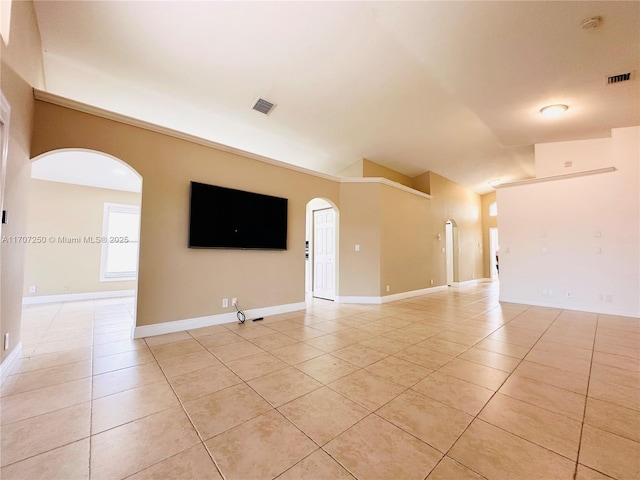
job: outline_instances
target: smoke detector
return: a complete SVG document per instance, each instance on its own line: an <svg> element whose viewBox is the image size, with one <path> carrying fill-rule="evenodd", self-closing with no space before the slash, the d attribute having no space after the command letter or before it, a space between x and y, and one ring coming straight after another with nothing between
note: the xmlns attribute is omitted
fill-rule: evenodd
<svg viewBox="0 0 640 480"><path fill-rule="evenodd" d="M266 115L269 115L276 105L264 99L260 98L258 98L255 102L252 108L257 111Z"/></svg>
<svg viewBox="0 0 640 480"><path fill-rule="evenodd" d="M595 29L601 26L602 22L602 17L598 16L593 16L595 17L590 17L583 20L581 24L581 28L586 30Z"/></svg>

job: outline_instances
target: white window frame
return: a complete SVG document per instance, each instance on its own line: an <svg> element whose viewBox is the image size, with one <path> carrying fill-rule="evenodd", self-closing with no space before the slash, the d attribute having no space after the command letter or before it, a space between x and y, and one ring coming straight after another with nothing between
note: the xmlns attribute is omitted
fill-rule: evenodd
<svg viewBox="0 0 640 480"><path fill-rule="evenodd" d="M133 280L137 278L138 265L137 261L135 271L127 272L107 272L107 266L109 246L109 216L110 212L135 214L140 215L140 206L111 203L104 202L103 219L102 240L101 247L100 281L122 281ZM132 242L138 244L138 255L139 253L139 240Z"/></svg>
<svg viewBox="0 0 640 480"><path fill-rule="evenodd" d="M495 201L491 203L490 203L488 207L489 212L489 216L493 217L497 217L498 213L497 206L497 202Z"/></svg>

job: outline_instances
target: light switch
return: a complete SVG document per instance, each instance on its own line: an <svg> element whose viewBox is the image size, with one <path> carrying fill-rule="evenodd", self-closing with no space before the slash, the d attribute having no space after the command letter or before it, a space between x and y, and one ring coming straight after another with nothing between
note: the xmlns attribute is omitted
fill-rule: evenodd
<svg viewBox="0 0 640 480"><path fill-rule="evenodd" d="M357 244L355 246L355 251L358 252L360 251L360 246L361 245Z"/></svg>

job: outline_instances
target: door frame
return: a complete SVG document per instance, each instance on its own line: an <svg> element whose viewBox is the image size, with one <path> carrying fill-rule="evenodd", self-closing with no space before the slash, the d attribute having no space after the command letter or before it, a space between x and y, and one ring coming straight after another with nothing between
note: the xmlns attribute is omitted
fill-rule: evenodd
<svg viewBox="0 0 640 480"><path fill-rule="evenodd" d="M335 301L336 295L336 277L337 269L336 265L337 251L337 237L336 233L337 227L337 218L336 209L332 206L330 207L317 209L312 211L312 235L313 241L310 249L311 255L311 262L312 274L311 278L312 282L311 287L311 293L312 297ZM328 296L316 296L316 278L315 257L316 253L315 251L317 244L315 236L316 222L316 214L320 212L330 211L333 213L333 282L333 289Z"/></svg>

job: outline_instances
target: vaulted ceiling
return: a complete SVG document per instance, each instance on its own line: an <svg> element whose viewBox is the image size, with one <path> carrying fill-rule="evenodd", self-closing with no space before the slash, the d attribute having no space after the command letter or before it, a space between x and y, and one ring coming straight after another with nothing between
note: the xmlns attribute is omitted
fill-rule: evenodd
<svg viewBox="0 0 640 480"><path fill-rule="evenodd" d="M332 175L363 157L411 176L432 170L482 194L490 190L490 180L512 181L534 175L533 144L609 136L611 128L640 124L640 86L636 73L640 68L640 3L611 1L405 2L40 1L35 3L42 41L47 91L58 95L271 158ZM558 103L570 106L564 117L549 120L538 113L543 106ZM259 96L277 105L268 116L251 109ZM608 85L607 76L632 71L631 81ZM581 29L583 19L601 17L599 28Z"/></svg>

